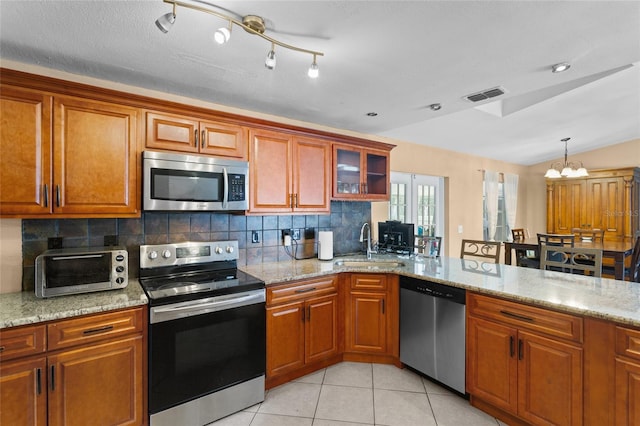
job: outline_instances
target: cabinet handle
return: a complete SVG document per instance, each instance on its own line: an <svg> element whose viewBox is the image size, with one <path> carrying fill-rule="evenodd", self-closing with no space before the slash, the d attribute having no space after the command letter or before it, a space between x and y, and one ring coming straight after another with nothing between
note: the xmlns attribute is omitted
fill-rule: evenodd
<svg viewBox="0 0 640 426"><path fill-rule="evenodd" d="M382 304L381 302L382 308L382 314L385 314L385 299L383 299L381 300Z"/></svg>
<svg viewBox="0 0 640 426"><path fill-rule="evenodd" d="M292 209L293 206L293 194L289 194L289 204Z"/></svg>
<svg viewBox="0 0 640 426"><path fill-rule="evenodd" d="M39 368L37 368L36 373L36 387L37 393L39 396L42 392L41 383L41 369Z"/></svg>
<svg viewBox="0 0 640 426"><path fill-rule="evenodd" d="M305 316L306 311L303 305L301 312L302 322L305 322L306 318L305 319L306 314Z"/></svg>
<svg viewBox="0 0 640 426"><path fill-rule="evenodd" d="M500 313L505 316L524 321L530 322L534 322L533 318L517 314L508 311L502 310L501 309Z"/></svg>
<svg viewBox="0 0 640 426"><path fill-rule="evenodd" d="M368 187L367 183L363 183L363 188L364 188L363 192L364 194L368 194Z"/></svg>
<svg viewBox="0 0 640 426"><path fill-rule="evenodd" d="M60 185L56 185L56 206L59 207L60 207L61 202Z"/></svg>
<svg viewBox="0 0 640 426"><path fill-rule="evenodd" d="M523 359L523 343L522 339L518 339L518 359L521 360Z"/></svg>
<svg viewBox="0 0 640 426"><path fill-rule="evenodd" d="M194 131L194 141L195 141L194 145L197 149L198 147L198 131L196 128Z"/></svg>
<svg viewBox="0 0 640 426"><path fill-rule="evenodd" d="M204 148L206 144L205 134L205 130L202 130L201 133L201 147Z"/></svg>
<svg viewBox="0 0 640 426"><path fill-rule="evenodd" d="M83 335L91 335L101 333L112 330L113 329L113 325L109 325L101 327L92 329L85 330L83 331Z"/></svg>
<svg viewBox="0 0 640 426"><path fill-rule="evenodd" d="M298 194L296 194L298 193L294 194L294 207L297 208L298 206Z"/></svg>
<svg viewBox="0 0 640 426"><path fill-rule="evenodd" d="M50 370L51 384L51 391L54 391L55 389L55 367L56 366L52 365Z"/></svg>
<svg viewBox="0 0 640 426"><path fill-rule="evenodd" d="M510 349L510 357L513 358L515 354L514 338L515 337L511 336L508 338L510 339L509 343Z"/></svg>
<svg viewBox="0 0 640 426"><path fill-rule="evenodd" d="M48 188L48 184L45 184L44 187L44 206L47 207L48 207L49 201Z"/></svg>
<svg viewBox="0 0 640 426"><path fill-rule="evenodd" d="M5 346L0 346L0 352L3 352L5 350Z"/></svg>
<svg viewBox="0 0 640 426"><path fill-rule="evenodd" d="M302 289L298 289L294 291L294 292L298 294L303 293L311 292L316 290L316 287L310 287L312 288Z"/></svg>
<svg viewBox="0 0 640 426"><path fill-rule="evenodd" d="M307 320L310 321L311 321L311 308L309 305L307 308L308 313L307 311Z"/></svg>

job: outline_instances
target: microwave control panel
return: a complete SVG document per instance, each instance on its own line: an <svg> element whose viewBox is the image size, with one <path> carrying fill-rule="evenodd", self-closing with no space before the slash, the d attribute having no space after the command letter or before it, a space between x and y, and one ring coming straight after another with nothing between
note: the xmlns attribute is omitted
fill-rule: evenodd
<svg viewBox="0 0 640 426"><path fill-rule="evenodd" d="M228 201L244 201L246 196L245 191L245 175L241 174L229 174L228 178L229 184L229 188Z"/></svg>

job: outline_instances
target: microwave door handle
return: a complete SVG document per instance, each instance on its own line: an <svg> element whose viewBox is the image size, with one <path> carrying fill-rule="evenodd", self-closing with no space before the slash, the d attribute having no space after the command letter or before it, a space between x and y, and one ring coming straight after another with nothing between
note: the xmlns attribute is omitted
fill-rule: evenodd
<svg viewBox="0 0 640 426"><path fill-rule="evenodd" d="M52 257L52 260L56 261L57 260L81 259L98 258L99 258L103 256L102 254L96 254L92 255L86 255L66 256Z"/></svg>
<svg viewBox="0 0 640 426"><path fill-rule="evenodd" d="M227 168L225 166L223 169L223 195L222 208L227 210L228 206L228 201L229 185Z"/></svg>

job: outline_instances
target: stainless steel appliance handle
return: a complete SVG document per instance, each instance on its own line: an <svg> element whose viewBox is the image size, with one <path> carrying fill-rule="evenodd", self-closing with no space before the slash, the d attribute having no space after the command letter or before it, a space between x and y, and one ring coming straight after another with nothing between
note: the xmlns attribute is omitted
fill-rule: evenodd
<svg viewBox="0 0 640 426"><path fill-rule="evenodd" d="M257 303L261 303L265 301L265 290L261 289L243 293L239 295L230 295L220 296L188 302L184 302L170 305L151 308L150 319L151 324L192 316L235 308Z"/></svg>
<svg viewBox="0 0 640 426"><path fill-rule="evenodd" d="M91 255L84 255L66 256L52 257L52 260L61 260L78 259L99 258L103 256L102 254L95 254Z"/></svg>
<svg viewBox="0 0 640 426"><path fill-rule="evenodd" d="M222 208L224 209L228 208L229 183L228 176L227 168L225 166L223 169L223 183L224 181L223 190L223 195Z"/></svg>

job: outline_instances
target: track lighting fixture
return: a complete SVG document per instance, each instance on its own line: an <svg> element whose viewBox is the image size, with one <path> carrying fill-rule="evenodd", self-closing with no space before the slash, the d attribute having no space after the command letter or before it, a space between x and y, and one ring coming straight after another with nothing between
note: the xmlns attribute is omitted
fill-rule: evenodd
<svg viewBox="0 0 640 426"><path fill-rule="evenodd" d="M314 53L313 57L313 61L308 70L308 77L316 79L319 75L319 71L318 66L316 60L316 56Z"/></svg>
<svg viewBox="0 0 640 426"><path fill-rule="evenodd" d="M173 11L165 14L160 17L155 21L156 25L163 33L167 33L175 21L176 15L176 6L174 3L173 7Z"/></svg>
<svg viewBox="0 0 640 426"><path fill-rule="evenodd" d="M265 62L265 67L270 70L273 70L276 66L275 46L272 42L271 50L268 53Z"/></svg>
<svg viewBox="0 0 640 426"><path fill-rule="evenodd" d="M554 73L558 73L563 72L569 69L572 66L568 63L557 63L559 64L554 64L552 67L552 72Z"/></svg>
<svg viewBox="0 0 640 426"><path fill-rule="evenodd" d="M230 21L229 24L228 28L226 27L222 27L217 30L214 34L214 40L219 44L223 44L230 40L231 34L232 24Z"/></svg>
<svg viewBox="0 0 640 426"><path fill-rule="evenodd" d="M217 43L222 44L226 43L230 38L233 25L237 25L249 33L260 37L271 42L271 50L269 51L265 60L265 67L269 69L274 69L276 65L275 45L291 50L312 55L314 60L308 70L308 76L311 78L317 78L319 74L317 60L317 56L325 56L322 52L305 49L281 42L265 34L266 25L263 18L255 15L247 15L243 17L241 21L219 12L218 7L203 0L162 0L166 3L173 5L173 12L165 14L156 20L156 24L163 33L167 33L175 21L176 15L176 7L179 6L209 14L228 22L228 27L221 27L214 34L214 39Z"/></svg>

